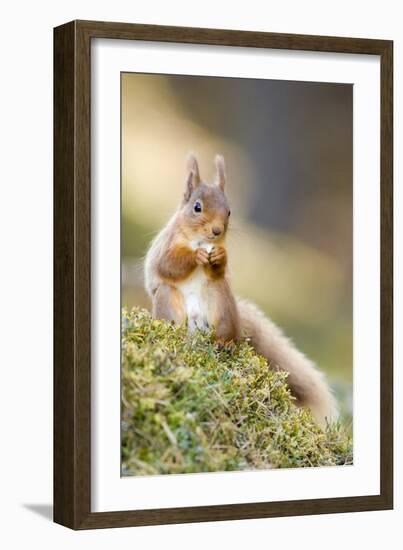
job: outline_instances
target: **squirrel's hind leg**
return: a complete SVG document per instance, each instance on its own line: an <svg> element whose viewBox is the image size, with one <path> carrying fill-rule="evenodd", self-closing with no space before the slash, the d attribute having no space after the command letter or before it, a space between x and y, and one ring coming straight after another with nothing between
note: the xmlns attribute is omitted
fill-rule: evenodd
<svg viewBox="0 0 403 550"><path fill-rule="evenodd" d="M240 321L236 302L227 281L224 278L211 284L208 305L208 310L209 326L214 327L217 342L227 347L227 343L238 341L240 337Z"/></svg>
<svg viewBox="0 0 403 550"><path fill-rule="evenodd" d="M186 321L186 314L184 306L182 294L174 287L165 283L161 283L158 287L153 297L153 303L152 314L155 319L162 319L172 321L178 325L184 324Z"/></svg>

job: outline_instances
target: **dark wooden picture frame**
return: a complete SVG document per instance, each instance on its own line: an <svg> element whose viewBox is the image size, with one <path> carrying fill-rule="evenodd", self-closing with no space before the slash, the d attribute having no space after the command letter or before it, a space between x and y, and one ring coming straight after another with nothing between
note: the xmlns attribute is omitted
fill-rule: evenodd
<svg viewBox="0 0 403 550"><path fill-rule="evenodd" d="M392 208L393 201L393 41L284 34L83 21L73 21L54 29L54 352L54 521L74 529L100 528L330 513L391 509L393 505L393 262ZM381 316L381 389L380 494L365 496L175 508L91 513L91 371L90 367L91 345L91 225L90 122L91 42L92 38L105 38L295 50L364 54L380 56L381 64Z"/></svg>

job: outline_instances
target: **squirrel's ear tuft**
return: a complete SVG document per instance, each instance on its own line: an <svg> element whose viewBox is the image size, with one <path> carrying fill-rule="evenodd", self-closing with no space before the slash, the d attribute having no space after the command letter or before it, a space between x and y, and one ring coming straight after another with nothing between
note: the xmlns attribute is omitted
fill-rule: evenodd
<svg viewBox="0 0 403 550"><path fill-rule="evenodd" d="M225 184L226 182L225 165L224 157L221 155L216 155L215 159L216 171L216 181L218 186L223 190L224 190Z"/></svg>
<svg viewBox="0 0 403 550"><path fill-rule="evenodd" d="M200 176L198 164L197 160L194 154L192 153L188 156L187 165L187 170L186 189L184 197L186 201L190 198L192 192L200 183Z"/></svg>
<svg viewBox="0 0 403 550"><path fill-rule="evenodd" d="M187 170L189 173L193 171L195 179L198 180L197 183L200 183L200 178L198 162L194 153L190 153L188 156L187 163Z"/></svg>

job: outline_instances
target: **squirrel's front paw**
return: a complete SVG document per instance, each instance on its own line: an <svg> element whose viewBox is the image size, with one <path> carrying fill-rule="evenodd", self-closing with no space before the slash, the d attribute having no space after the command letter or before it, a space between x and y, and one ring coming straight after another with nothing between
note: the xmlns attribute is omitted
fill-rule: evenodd
<svg viewBox="0 0 403 550"><path fill-rule="evenodd" d="M196 262L199 266L200 265L204 266L209 264L209 254L206 250L202 248L198 248L196 251L196 257L195 255Z"/></svg>
<svg viewBox="0 0 403 550"><path fill-rule="evenodd" d="M211 252L209 256L209 261L211 265L216 266L222 265L226 263L226 261L227 257L225 248L221 247L215 247Z"/></svg>

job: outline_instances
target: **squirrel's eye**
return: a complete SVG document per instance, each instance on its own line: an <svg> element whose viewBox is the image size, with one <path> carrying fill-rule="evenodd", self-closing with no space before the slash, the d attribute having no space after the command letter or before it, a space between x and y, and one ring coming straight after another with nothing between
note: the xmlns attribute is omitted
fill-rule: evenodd
<svg viewBox="0 0 403 550"><path fill-rule="evenodd" d="M202 210L202 206L200 202L198 201L196 201L194 205L194 210L196 213L200 213Z"/></svg>
<svg viewBox="0 0 403 550"><path fill-rule="evenodd" d="M231 213L230 209L228 212L228 217L230 217Z"/></svg>

